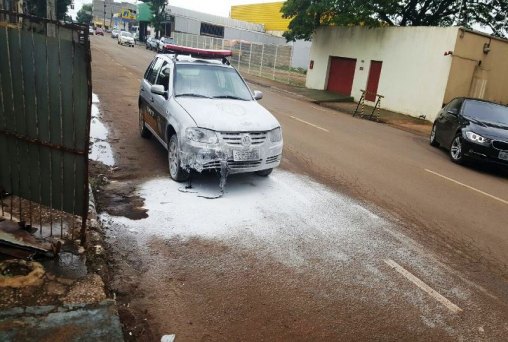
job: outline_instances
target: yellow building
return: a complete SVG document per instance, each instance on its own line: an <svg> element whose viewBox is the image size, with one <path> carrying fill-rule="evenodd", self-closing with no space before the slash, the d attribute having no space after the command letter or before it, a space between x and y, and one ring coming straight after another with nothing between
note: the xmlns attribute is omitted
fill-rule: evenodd
<svg viewBox="0 0 508 342"><path fill-rule="evenodd" d="M282 15L280 11L284 1L279 2L265 3L231 6L231 18L244 21L255 23L263 24L267 32L282 32L287 30L290 20L282 18Z"/></svg>

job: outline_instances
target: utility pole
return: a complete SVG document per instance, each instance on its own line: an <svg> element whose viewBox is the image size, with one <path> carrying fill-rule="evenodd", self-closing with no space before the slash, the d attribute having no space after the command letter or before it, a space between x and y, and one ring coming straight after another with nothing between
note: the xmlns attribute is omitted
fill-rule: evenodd
<svg viewBox="0 0 508 342"><path fill-rule="evenodd" d="M56 15L56 0L47 0L46 5L46 15L48 19L52 20L56 20L57 16Z"/></svg>
<svg viewBox="0 0 508 342"><path fill-rule="evenodd" d="M46 5L46 15L49 20L53 20L54 22L57 18L56 9L56 0L47 0ZM47 28L47 35L50 37L56 37L56 28L55 24L51 23L47 23L46 30Z"/></svg>
<svg viewBox="0 0 508 342"><path fill-rule="evenodd" d="M105 31L106 24L105 26L106 14L106 0L104 0L104 9L103 16L104 14L103 19L103 28Z"/></svg>

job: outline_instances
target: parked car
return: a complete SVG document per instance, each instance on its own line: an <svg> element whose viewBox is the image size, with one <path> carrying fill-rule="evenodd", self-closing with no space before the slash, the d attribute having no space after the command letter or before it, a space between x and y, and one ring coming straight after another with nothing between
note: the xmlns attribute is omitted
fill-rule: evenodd
<svg viewBox="0 0 508 342"><path fill-rule="evenodd" d="M118 36L120 32L120 30L114 29L111 32L111 38L118 38Z"/></svg>
<svg viewBox="0 0 508 342"><path fill-rule="evenodd" d="M126 31L121 31L118 36L118 44L123 45L127 45L133 47L134 47L135 42L133 37L131 33Z"/></svg>
<svg viewBox="0 0 508 342"><path fill-rule="evenodd" d="M153 50L157 50L157 46L159 41L153 37L148 37L146 41L146 49Z"/></svg>
<svg viewBox="0 0 508 342"><path fill-rule="evenodd" d="M91 25L89 28L89 35L94 35L95 33L95 31L93 27Z"/></svg>
<svg viewBox="0 0 508 342"><path fill-rule="evenodd" d="M141 137L148 138L153 135L168 151L169 171L171 178L177 181L183 181L188 178L189 171L217 170L226 168L231 173L255 172L261 176L268 176L280 163L283 146L282 130L279 123L274 116L256 101L262 98L262 93L258 91L252 92L235 68L212 50L191 49L199 53L196 58L184 55L160 54L155 57L146 71L140 87L139 100L139 125ZM181 52L189 54L189 48Z"/></svg>
<svg viewBox="0 0 508 342"><path fill-rule="evenodd" d="M103 29L98 27L95 31L95 34L98 35L104 36L104 32Z"/></svg>
<svg viewBox="0 0 508 342"><path fill-rule="evenodd" d="M158 43L157 51L160 52L167 52L168 50L166 46L168 44L174 44L174 39L170 37L161 37Z"/></svg>
<svg viewBox="0 0 508 342"><path fill-rule="evenodd" d="M454 99L441 110L433 125L430 137L430 144L434 146L442 146L449 150L449 154L452 161L461 164L467 160L480 160L508 166L508 107L503 105L479 99L459 97Z"/></svg>

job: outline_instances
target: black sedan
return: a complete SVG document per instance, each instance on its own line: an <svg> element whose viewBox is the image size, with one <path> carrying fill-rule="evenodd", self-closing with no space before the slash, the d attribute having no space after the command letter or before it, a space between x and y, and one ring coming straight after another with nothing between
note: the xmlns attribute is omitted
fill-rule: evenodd
<svg viewBox="0 0 508 342"><path fill-rule="evenodd" d="M480 160L508 166L508 107L506 106L478 99L462 98L454 98L450 103L443 107L434 123L430 137L430 145L435 146L442 146L449 150L449 154L452 161L461 164L469 159Z"/></svg>

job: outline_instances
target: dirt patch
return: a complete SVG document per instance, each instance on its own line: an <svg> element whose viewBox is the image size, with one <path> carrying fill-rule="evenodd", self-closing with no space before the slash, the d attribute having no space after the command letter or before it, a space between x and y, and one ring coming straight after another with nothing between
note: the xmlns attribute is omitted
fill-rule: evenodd
<svg viewBox="0 0 508 342"><path fill-rule="evenodd" d="M144 199L134 194L135 188L132 183L114 182L106 185L99 190L102 193L98 197L98 207L102 210L113 216L123 216L133 220L142 219L147 217L147 210L142 208L144 203Z"/></svg>
<svg viewBox="0 0 508 342"><path fill-rule="evenodd" d="M444 333L426 330L424 326L416 326L407 322L417 322L418 312L408 311L402 320L395 307L379 305L377 301L366 299L363 286L351 284L348 296L341 296L332 284L310 272L290 268L269 257L260 258L247 250L236 248L218 241L193 238L186 240L175 238L167 240L154 239L149 244L150 253L157 253L159 260L170 260L170 263L156 261L142 277L150 281L153 291L145 296L138 296L136 302L131 304L138 309L147 308L148 320L157 336L173 333L183 341L217 341L274 340L281 341L316 340L333 340L340 336L344 340L366 340L374 336L383 336L384 340L409 339L418 331L423 339L431 337L446 341L450 338ZM140 340L147 340L148 336L141 335ZM131 317L135 322L140 318ZM154 321L149 317L158 317ZM370 307L367 311L361 308Z"/></svg>

